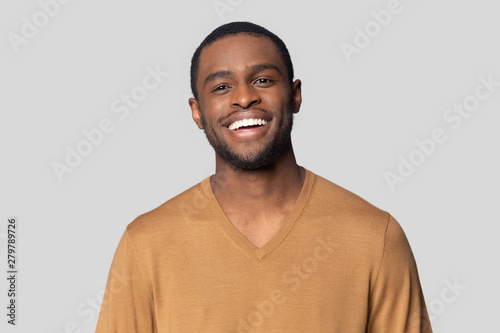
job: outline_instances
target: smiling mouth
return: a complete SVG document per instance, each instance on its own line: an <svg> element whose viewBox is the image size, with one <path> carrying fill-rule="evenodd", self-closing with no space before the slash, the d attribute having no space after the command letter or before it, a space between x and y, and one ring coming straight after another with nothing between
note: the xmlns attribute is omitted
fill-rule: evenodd
<svg viewBox="0 0 500 333"><path fill-rule="evenodd" d="M236 121L228 125L229 130L236 130L240 128L251 127L257 127L266 125L269 122L265 120L257 118L251 118L247 119L244 119Z"/></svg>

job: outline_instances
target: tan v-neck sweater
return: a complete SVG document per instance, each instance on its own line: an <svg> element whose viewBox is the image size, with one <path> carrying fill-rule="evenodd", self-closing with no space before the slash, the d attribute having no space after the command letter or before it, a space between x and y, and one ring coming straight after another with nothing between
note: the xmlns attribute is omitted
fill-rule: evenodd
<svg viewBox="0 0 500 333"><path fill-rule="evenodd" d="M307 170L306 178L301 192L290 214L277 234L263 248L258 248L245 238L230 222L219 205L211 189L208 178L130 223L122 236L112 263L96 332L101 333L151 332L172 333L215 332L276 332L401 333L432 332L418 276L416 264L407 240L401 227L391 215L343 188Z"/></svg>

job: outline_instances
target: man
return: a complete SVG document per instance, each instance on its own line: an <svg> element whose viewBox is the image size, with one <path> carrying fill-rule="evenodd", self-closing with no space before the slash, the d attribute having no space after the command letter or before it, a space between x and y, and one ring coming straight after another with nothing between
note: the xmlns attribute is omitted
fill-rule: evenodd
<svg viewBox="0 0 500 333"><path fill-rule="evenodd" d="M191 67L191 85L194 98L189 99L193 120L205 133L216 154L216 170L215 174L130 223L120 241L112 264L96 332L324 332L361 333L365 332L396 333L432 332L412 252L402 229L390 214L373 206L358 196L298 165L295 159L290 137L294 113L298 113L302 101L300 80L293 80L293 67L286 47L278 37L262 27L246 22L233 22L217 28L200 44L193 57Z"/></svg>

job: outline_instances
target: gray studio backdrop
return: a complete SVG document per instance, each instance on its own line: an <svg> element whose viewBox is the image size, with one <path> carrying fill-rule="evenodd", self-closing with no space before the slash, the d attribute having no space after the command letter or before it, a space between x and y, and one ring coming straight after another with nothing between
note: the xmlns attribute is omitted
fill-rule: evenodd
<svg viewBox="0 0 500 333"><path fill-rule="evenodd" d="M500 67L498 3L486 0L464 1L397 0L357 1L299 1L227 0L171 1L23 0L0 3L0 72L1 98L0 143L1 147L0 226L1 277L7 275L8 218L17 217L16 327L8 323L8 279L0 279L1 332L93 333L112 257L124 229L135 217L152 209L213 173L215 156L204 135L193 123L188 105L190 57L199 43L217 25L236 20L249 20L269 28L288 44L297 75L303 82L303 103L292 134L298 163L348 189L395 216L405 230L417 260L421 281L435 332L491 332L496 325L500 282L498 228L499 219Z"/></svg>

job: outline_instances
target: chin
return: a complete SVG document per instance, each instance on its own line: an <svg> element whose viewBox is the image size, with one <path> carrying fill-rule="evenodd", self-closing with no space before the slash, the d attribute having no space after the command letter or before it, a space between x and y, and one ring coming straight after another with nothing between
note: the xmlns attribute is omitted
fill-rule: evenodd
<svg viewBox="0 0 500 333"><path fill-rule="evenodd" d="M223 154L219 154L222 158L225 161L233 167L239 169L246 171L257 171L270 169L274 166L284 150L278 148L283 148L285 147L273 146L265 148L256 154L252 154L251 156L243 156L240 154L231 153L222 155Z"/></svg>

